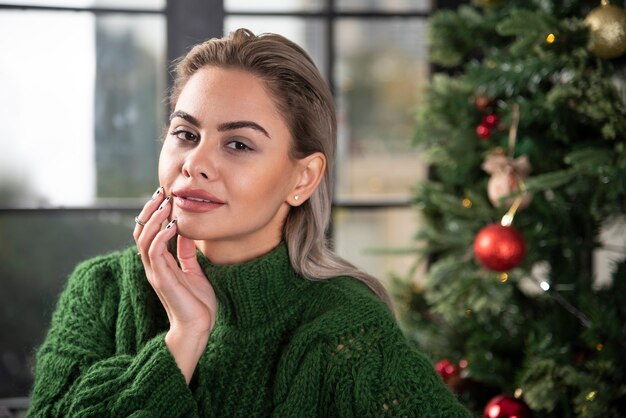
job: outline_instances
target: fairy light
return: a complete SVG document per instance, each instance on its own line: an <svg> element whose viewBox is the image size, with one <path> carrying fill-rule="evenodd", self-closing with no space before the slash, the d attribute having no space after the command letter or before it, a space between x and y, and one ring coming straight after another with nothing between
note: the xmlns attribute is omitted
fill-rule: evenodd
<svg viewBox="0 0 626 418"><path fill-rule="evenodd" d="M597 394L597 391L590 391L586 396L586 400L589 401L593 401L595 398Z"/></svg>
<svg viewBox="0 0 626 418"><path fill-rule="evenodd" d="M556 36L552 33L551 33L547 35L546 40L547 43L550 44L554 43L556 39Z"/></svg>
<svg viewBox="0 0 626 418"><path fill-rule="evenodd" d="M504 283L507 282L509 277L507 273L505 272L503 272L499 274L499 278L500 282Z"/></svg>
<svg viewBox="0 0 626 418"><path fill-rule="evenodd" d="M464 198L462 201L462 203L463 207L468 208L468 209L472 207L472 201L468 198Z"/></svg>
<svg viewBox="0 0 626 418"><path fill-rule="evenodd" d="M544 281L542 281L539 285L543 291L548 291L550 288L550 284L548 282Z"/></svg>
<svg viewBox="0 0 626 418"><path fill-rule="evenodd" d="M595 348L596 348L597 351L602 351L604 347L604 344L600 343L597 343Z"/></svg>

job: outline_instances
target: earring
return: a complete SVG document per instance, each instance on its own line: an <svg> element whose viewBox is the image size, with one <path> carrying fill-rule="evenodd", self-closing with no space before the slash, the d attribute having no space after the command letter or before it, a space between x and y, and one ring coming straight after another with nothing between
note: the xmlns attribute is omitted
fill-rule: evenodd
<svg viewBox="0 0 626 418"><path fill-rule="evenodd" d="M300 197L299 195L294 195L294 200L298 201Z"/></svg>

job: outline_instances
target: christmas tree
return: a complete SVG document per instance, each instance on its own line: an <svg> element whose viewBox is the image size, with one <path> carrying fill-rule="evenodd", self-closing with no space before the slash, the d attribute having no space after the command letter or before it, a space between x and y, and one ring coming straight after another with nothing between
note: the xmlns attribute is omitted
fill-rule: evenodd
<svg viewBox="0 0 626 418"><path fill-rule="evenodd" d="M623 3L610 5L605 1L549 0L479 0L454 10L440 10L431 19L431 58L443 70L434 74L424 101L418 112L415 142L432 168L429 180L416 186L413 197L425 225L417 233L419 260L428 262L427 276L420 283L398 287L398 307L406 332L434 361L441 376L475 414L489 418L514 417L626 417L626 230L626 93L625 89L626 15Z"/></svg>

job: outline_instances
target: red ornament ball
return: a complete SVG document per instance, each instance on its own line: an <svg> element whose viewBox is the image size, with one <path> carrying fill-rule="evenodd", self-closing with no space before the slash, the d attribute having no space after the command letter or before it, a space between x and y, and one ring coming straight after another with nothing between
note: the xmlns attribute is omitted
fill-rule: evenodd
<svg viewBox="0 0 626 418"><path fill-rule="evenodd" d="M476 133L480 138L484 139L488 139L491 135L491 129L490 127L482 123L476 127Z"/></svg>
<svg viewBox="0 0 626 418"><path fill-rule="evenodd" d="M484 418L532 418L532 412L524 402L515 398L510 396L498 395L489 401L484 411Z"/></svg>
<svg viewBox="0 0 626 418"><path fill-rule="evenodd" d="M482 125L484 125L488 127L494 127L498 124L499 120L498 116L496 114L492 113L485 116L482 121Z"/></svg>
<svg viewBox="0 0 626 418"><path fill-rule="evenodd" d="M474 252L477 259L481 264L490 269L499 272L506 271L518 266L523 260L526 250L525 240L520 232L512 226L504 226L498 223L493 223L483 228L477 235L474 241L473 246Z"/></svg>
<svg viewBox="0 0 626 418"><path fill-rule="evenodd" d="M457 366L447 359L442 359L436 363L435 368L437 372L441 377L446 384L450 379L458 374L458 370Z"/></svg>

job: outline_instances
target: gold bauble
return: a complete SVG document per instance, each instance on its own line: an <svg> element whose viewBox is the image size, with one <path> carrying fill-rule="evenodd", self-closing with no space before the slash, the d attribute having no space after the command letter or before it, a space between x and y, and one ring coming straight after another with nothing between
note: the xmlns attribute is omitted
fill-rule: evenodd
<svg viewBox="0 0 626 418"><path fill-rule="evenodd" d="M626 10L610 5L607 0L602 0L601 6L592 10L585 19L585 23L590 27L592 33L591 46L591 52L595 55L601 58L614 58L619 56L626 52Z"/></svg>

